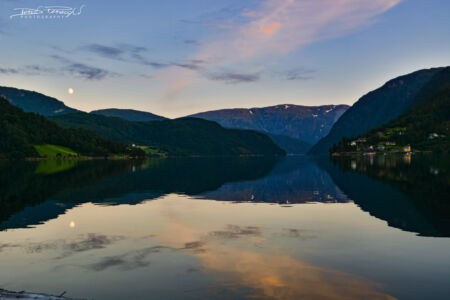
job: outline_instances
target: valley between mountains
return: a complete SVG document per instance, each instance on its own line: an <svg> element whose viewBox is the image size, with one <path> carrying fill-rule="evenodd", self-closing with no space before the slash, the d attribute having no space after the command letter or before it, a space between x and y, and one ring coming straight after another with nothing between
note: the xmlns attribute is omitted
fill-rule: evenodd
<svg viewBox="0 0 450 300"><path fill-rule="evenodd" d="M281 104L268 107L226 109L202 112L173 120L149 112L130 109L109 108L86 112L68 106L59 100L37 92L8 87L0 87L0 136L0 158L68 158L99 157L183 156L298 155L312 155L354 153L432 151L447 152L449 148L450 98L450 67L420 70L391 80L379 88L363 96L352 106L337 104L318 106L305 106L290 104ZM426 116L427 122L417 122Z"/></svg>

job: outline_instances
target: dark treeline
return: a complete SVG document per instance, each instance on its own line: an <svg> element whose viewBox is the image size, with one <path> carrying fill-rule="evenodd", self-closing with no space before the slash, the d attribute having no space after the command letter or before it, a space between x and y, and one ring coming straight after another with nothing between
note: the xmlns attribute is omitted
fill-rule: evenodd
<svg viewBox="0 0 450 300"><path fill-rule="evenodd" d="M132 122L119 118L83 113L75 113L51 117L51 119L61 126L68 128L81 128L90 130L103 137L114 141L151 147L171 156L189 156L193 155L208 156L262 155L285 155L284 151L277 146L267 135L249 130L227 129L214 122L195 118L185 118L147 122Z"/></svg>
<svg viewBox="0 0 450 300"><path fill-rule="evenodd" d="M131 151L123 144L106 140L87 130L62 128L53 122L48 120L44 117L33 113L26 113L22 110L12 105L5 98L0 98L0 158L12 158L35 157L39 156L33 145L49 144L53 144L70 148L82 155L87 156L103 156L111 154L125 154ZM133 153L141 155L144 153ZM134 151L141 151L135 149Z"/></svg>

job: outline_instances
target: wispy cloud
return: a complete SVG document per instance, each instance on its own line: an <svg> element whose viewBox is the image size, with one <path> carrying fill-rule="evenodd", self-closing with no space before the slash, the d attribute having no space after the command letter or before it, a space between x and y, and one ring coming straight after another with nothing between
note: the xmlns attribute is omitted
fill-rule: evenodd
<svg viewBox="0 0 450 300"><path fill-rule="evenodd" d="M121 55L125 52L124 50L117 47L105 46L106 45L96 44L90 44L84 47L87 51L98 54L99 55L107 58L114 59L121 59Z"/></svg>
<svg viewBox="0 0 450 300"><path fill-rule="evenodd" d="M76 77L88 80L99 80L103 79L107 77L115 77L119 75L119 74L98 67L92 66L82 63L70 60L70 59L57 55L50 56L55 60L63 65L58 69L63 73L67 73Z"/></svg>
<svg viewBox="0 0 450 300"><path fill-rule="evenodd" d="M0 75L23 75L28 76L51 75L69 75L87 80L101 80L110 77L115 77L120 76L120 74L97 67L74 61L65 57L58 55L52 55L50 56L57 64L56 66L50 67L35 64L33 65L27 65L22 67L12 68L4 68L0 67Z"/></svg>
<svg viewBox="0 0 450 300"><path fill-rule="evenodd" d="M243 62L250 63L260 59L275 60L279 57L309 44L322 40L339 37L357 30L376 21L376 17L402 2L402 0L268 0L264 0L254 9L235 9L227 8L210 18L204 16L200 18L206 25L224 29L220 31L214 31L214 35L208 39L203 41L193 59L208 61L211 68L215 68ZM171 96L192 83L196 75L194 71L180 73L175 69L171 68L165 72L163 78L174 78L168 89L167 94ZM300 79L296 74L292 72L291 80ZM214 80L215 76L209 77Z"/></svg>
<svg viewBox="0 0 450 300"><path fill-rule="evenodd" d="M281 23L277 22L273 22L264 27L260 29L260 32L266 34L272 34L276 32L279 28L280 26L281 28Z"/></svg>
<svg viewBox="0 0 450 300"><path fill-rule="evenodd" d="M213 57L221 57L223 62L232 62L264 56L285 54L300 47L320 40L337 37L358 29L374 21L375 17L391 8L403 0L317 0L313 1L305 0L264 0L258 8L253 11L253 16L248 18L248 22L229 31L218 39L214 39L202 48L199 54L201 60Z"/></svg>
<svg viewBox="0 0 450 300"><path fill-rule="evenodd" d="M36 75L51 74L56 72L58 71L54 69L38 65L26 65L26 66L15 68L1 68L0 66L0 74L7 75Z"/></svg>
<svg viewBox="0 0 450 300"><path fill-rule="evenodd" d="M95 67L80 63L74 63L69 65L64 69L66 70L70 73L81 78L91 80L98 80L103 79L109 75L111 74L107 71L103 69Z"/></svg>
<svg viewBox="0 0 450 300"><path fill-rule="evenodd" d="M206 63L202 60L191 60L189 61L177 63L172 63L172 65L192 70L199 70L203 68L203 64Z"/></svg>
<svg viewBox="0 0 450 300"><path fill-rule="evenodd" d="M225 7L220 8L205 12L195 17L191 18L182 19L181 22L186 24L201 25L205 26L212 29L224 29L231 28L239 24L245 23L245 17L242 12L245 12L247 9L243 3L239 5L231 4ZM245 2L244 0L241 2Z"/></svg>
<svg viewBox="0 0 450 300"><path fill-rule="evenodd" d="M184 43L189 45L193 45L197 46L201 44L200 43L198 40L187 39L183 41L185 42Z"/></svg>
<svg viewBox="0 0 450 300"><path fill-rule="evenodd" d="M121 44L113 46L98 44L89 44L79 48L82 50L87 51L95 54L101 57L121 61L140 64L140 65L149 66L155 69L161 69L171 67L176 67L193 70L200 70L205 61L197 59L174 62L165 62L148 59L144 54L149 50L145 47L127 44ZM189 40L189 43L194 43L195 41Z"/></svg>
<svg viewBox="0 0 450 300"><path fill-rule="evenodd" d="M297 80L307 80L312 79L312 76L315 71L310 69L307 69L303 67L297 67L299 68L295 68L281 72L277 72L276 74L280 77L286 80L292 81Z"/></svg>
<svg viewBox="0 0 450 300"><path fill-rule="evenodd" d="M228 84L231 84L246 83L258 81L260 78L260 74L256 73L242 74L244 73L223 72L219 72L221 73L207 73L206 76L208 79L216 81L222 81Z"/></svg>
<svg viewBox="0 0 450 300"><path fill-rule="evenodd" d="M0 66L0 74L4 74L7 75L11 74L15 74L19 73L19 70L14 68L1 68Z"/></svg>

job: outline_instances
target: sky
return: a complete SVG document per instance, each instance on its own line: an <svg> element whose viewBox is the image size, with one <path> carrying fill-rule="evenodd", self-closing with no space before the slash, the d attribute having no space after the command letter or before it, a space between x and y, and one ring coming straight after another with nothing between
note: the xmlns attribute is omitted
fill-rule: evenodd
<svg viewBox="0 0 450 300"><path fill-rule="evenodd" d="M281 104L314 105L337 104L352 104L365 94L393 78L420 69L450 65L450 1L444 0L163 0L0 0L0 85L36 91L57 98L71 107L87 111L104 108L127 108L148 111L168 117L178 117L198 112L225 108L248 107L260 107Z"/></svg>

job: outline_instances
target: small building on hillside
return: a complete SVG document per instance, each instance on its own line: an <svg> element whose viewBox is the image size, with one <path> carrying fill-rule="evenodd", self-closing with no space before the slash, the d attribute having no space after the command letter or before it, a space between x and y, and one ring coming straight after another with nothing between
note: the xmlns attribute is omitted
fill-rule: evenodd
<svg viewBox="0 0 450 300"><path fill-rule="evenodd" d="M434 139L439 137L439 134L435 133L431 133L428 135L428 139Z"/></svg>
<svg viewBox="0 0 450 300"><path fill-rule="evenodd" d="M364 149L365 152L373 152L374 150L374 148L371 144L370 146L366 146Z"/></svg>
<svg viewBox="0 0 450 300"><path fill-rule="evenodd" d="M378 151L385 151L385 146L383 145L378 145L377 148Z"/></svg>
<svg viewBox="0 0 450 300"><path fill-rule="evenodd" d="M404 152L411 152L412 150L410 145L406 145L408 146L404 146L403 149Z"/></svg>

